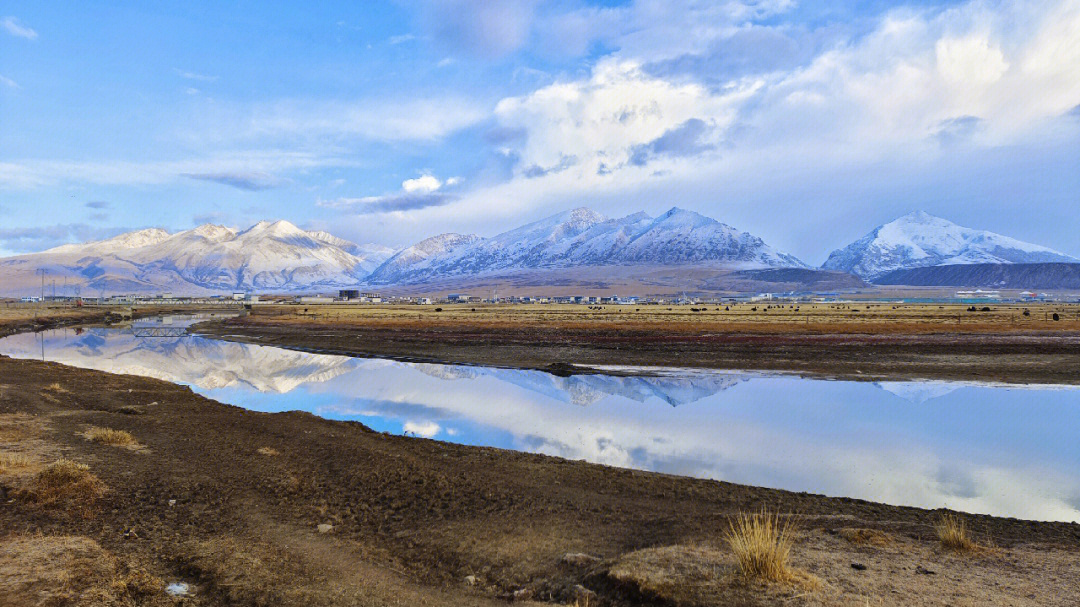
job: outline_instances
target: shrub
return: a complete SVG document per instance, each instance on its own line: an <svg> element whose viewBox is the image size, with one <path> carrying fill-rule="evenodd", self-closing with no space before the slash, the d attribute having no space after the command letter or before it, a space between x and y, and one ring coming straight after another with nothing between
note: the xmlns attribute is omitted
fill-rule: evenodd
<svg viewBox="0 0 1080 607"><path fill-rule="evenodd" d="M731 522L725 539L734 552L738 566L744 576L775 582L787 582L793 579L793 573L788 563L792 544L792 530L790 519L782 521L779 514L769 514L766 510L756 514L740 514Z"/></svg>
<svg viewBox="0 0 1080 607"><path fill-rule="evenodd" d="M864 528L845 528L840 530L841 537L854 544L861 545L886 546L892 544L892 538L886 533L880 530Z"/></svg>
<svg viewBox="0 0 1080 607"><path fill-rule="evenodd" d="M24 453L0 453L0 473L4 473L11 470L30 468L34 463L34 459Z"/></svg>
<svg viewBox="0 0 1080 607"><path fill-rule="evenodd" d="M936 533L943 547L959 552L971 552L977 550L978 546L969 533L963 520L957 516L946 512L935 526Z"/></svg>
<svg viewBox="0 0 1080 607"><path fill-rule="evenodd" d="M92 427L87 430L85 435L91 441L113 446L124 446L133 445L137 443L134 437L126 431L99 427Z"/></svg>
<svg viewBox="0 0 1080 607"><path fill-rule="evenodd" d="M23 492L29 501L45 506L67 503L76 506L71 509L87 513L93 505L104 493L105 488L103 483L89 471L88 465L62 458L50 464L37 474L33 483Z"/></svg>

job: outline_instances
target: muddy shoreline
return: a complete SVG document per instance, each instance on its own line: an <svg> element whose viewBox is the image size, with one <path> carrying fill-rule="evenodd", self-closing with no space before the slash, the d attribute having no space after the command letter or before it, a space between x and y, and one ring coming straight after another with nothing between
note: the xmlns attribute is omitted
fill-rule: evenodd
<svg viewBox="0 0 1080 607"><path fill-rule="evenodd" d="M690 334L669 332L662 325L650 330L626 330L547 327L419 326L412 327L318 323L278 323L273 319L248 316L201 323L192 327L191 332L224 340L281 347L319 353L394 359L404 361L536 369L562 374L595 372L596 366L672 367L785 372L810 377L863 381L922 379L1027 384L1080 384L1080 334L1057 332L1001 333L954 333L878 335L853 333L833 334L771 334L736 332Z"/></svg>

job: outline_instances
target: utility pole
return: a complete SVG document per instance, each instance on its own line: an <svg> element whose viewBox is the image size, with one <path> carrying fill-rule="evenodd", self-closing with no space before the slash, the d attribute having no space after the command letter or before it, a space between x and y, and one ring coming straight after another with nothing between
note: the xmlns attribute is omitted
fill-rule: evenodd
<svg viewBox="0 0 1080 607"><path fill-rule="evenodd" d="M41 296L40 298L43 303L44 300L44 285L45 277L47 270L43 268L39 268L39 269L35 271L41 275Z"/></svg>

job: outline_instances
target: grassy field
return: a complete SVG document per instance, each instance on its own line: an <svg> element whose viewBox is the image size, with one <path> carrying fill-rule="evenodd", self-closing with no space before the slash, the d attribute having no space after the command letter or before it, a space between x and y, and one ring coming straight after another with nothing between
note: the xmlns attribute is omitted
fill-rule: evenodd
<svg viewBox="0 0 1080 607"><path fill-rule="evenodd" d="M1037 303L1025 304L979 304L974 306L950 304L897 304L889 303L801 304L757 302L721 305L611 305L599 306L544 304L511 305L502 304L384 305L343 304L257 306L252 313L258 317L272 317L276 323L312 323L348 326L411 327L418 324L434 326L471 326L489 328L539 328L655 330L682 333L722 332L789 333L866 333L872 334L981 332L1080 331L1080 304Z"/></svg>

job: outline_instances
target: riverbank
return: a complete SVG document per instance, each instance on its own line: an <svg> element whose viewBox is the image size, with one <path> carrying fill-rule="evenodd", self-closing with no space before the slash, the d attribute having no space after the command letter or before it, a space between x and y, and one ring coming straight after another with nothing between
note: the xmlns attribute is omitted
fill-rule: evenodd
<svg viewBox="0 0 1080 607"><path fill-rule="evenodd" d="M44 604L191 605L495 605L511 600L527 604L822 605L1072 605L1080 598L1080 525L960 515L982 548L962 553L943 548L935 532L940 512L619 469L549 457L376 433L358 423L329 421L301 413L257 413L215 402L169 382L0 356L0 606L30 604L51 592ZM791 562L815 584L768 585L742 580L723 536L731 517L764 508L792 515L797 528ZM41 486L42 473L60 456L89 468L76 474L78 491L65 497ZM130 438L109 443L93 427L125 432ZM190 596L180 600L164 592L172 584L186 584Z"/></svg>
<svg viewBox="0 0 1080 607"><path fill-rule="evenodd" d="M592 311L585 306L319 306L263 306L246 316L196 325L193 331L221 339L338 354L406 360L569 371L569 365L580 367L615 365L687 367L791 372L809 376L865 381L927 379L1013 383L1080 384L1080 309L1076 306L998 306L986 312L958 306L908 305L767 307L763 304L704 308L683 306L673 308L614 306Z"/></svg>

